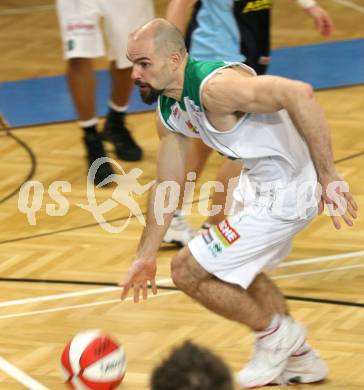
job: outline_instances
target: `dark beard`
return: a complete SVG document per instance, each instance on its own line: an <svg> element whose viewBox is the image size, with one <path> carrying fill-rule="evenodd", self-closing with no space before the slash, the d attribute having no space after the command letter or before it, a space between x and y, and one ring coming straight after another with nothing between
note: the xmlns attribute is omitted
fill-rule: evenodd
<svg viewBox="0 0 364 390"><path fill-rule="evenodd" d="M146 87L149 89L145 89L139 88L140 92L140 95L144 103L151 105L157 101L159 96L165 91L163 90L158 90L154 88L149 84L147 83L143 83L136 79L135 84L136 85L140 87Z"/></svg>

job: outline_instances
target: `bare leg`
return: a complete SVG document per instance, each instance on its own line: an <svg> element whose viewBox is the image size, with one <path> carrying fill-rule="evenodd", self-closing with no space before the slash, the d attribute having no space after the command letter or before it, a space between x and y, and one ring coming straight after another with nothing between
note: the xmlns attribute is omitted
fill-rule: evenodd
<svg viewBox="0 0 364 390"><path fill-rule="evenodd" d="M82 126L84 134L83 140L87 151L88 167L90 168L94 161L107 155L103 147L101 138L97 131L96 104L96 80L95 73L93 69L92 60L87 58L73 58L68 61L68 81L69 87L74 103L76 110L81 121L88 121L93 120L94 123ZM100 183L106 178L113 173L111 165L107 162L102 164L96 172L94 184L96 185Z"/></svg>
<svg viewBox="0 0 364 390"><path fill-rule="evenodd" d="M119 106L127 106L133 87L133 82L131 78L131 73L132 69L131 67L123 69L117 69L115 61L112 61L110 67L110 71L112 83L111 99L113 103Z"/></svg>
<svg viewBox="0 0 364 390"><path fill-rule="evenodd" d="M184 247L172 261L171 268L172 277L176 286L210 310L224 317L246 325L255 331L261 331L267 328L270 324L272 320L272 314L246 290L238 286L224 282L218 279L204 270L196 261L187 247Z"/></svg>
<svg viewBox="0 0 364 390"><path fill-rule="evenodd" d="M142 150L138 144L135 141L125 122L125 118L126 110L133 87L133 82L131 78L132 67L121 69L117 69L115 60L110 63L110 71L112 83L111 98L111 105L109 102L109 109L104 126L103 134L104 138L112 142L114 146L117 157L126 161L139 161L142 157Z"/></svg>
<svg viewBox="0 0 364 390"><path fill-rule="evenodd" d="M260 273L255 279L253 283L248 287L247 291L255 300L261 307L264 307L264 310L272 314L289 315L289 310L287 304L284 297L281 292L273 281L264 274Z"/></svg>
<svg viewBox="0 0 364 390"><path fill-rule="evenodd" d="M95 99L96 79L91 59L83 58L73 58L68 61L67 77L68 75L68 84L76 110L81 121L86 121L95 117L96 113L95 106Z"/></svg>

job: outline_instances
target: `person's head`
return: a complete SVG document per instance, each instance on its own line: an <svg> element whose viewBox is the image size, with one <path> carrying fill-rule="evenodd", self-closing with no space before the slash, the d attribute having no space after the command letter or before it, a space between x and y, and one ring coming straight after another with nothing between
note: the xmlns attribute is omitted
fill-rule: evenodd
<svg viewBox="0 0 364 390"><path fill-rule="evenodd" d="M176 85L179 77L178 75L187 53L183 37L180 31L172 24L163 19L155 19L141 27L129 36L127 52L128 58L133 64L132 77L135 83L140 89L141 95L144 101L149 104L154 102L160 94Z"/></svg>
<svg viewBox="0 0 364 390"><path fill-rule="evenodd" d="M207 349L196 345L190 342L186 342L174 350L159 366L154 369L151 379L151 390L233 390L234 386L230 370L222 360Z"/></svg>

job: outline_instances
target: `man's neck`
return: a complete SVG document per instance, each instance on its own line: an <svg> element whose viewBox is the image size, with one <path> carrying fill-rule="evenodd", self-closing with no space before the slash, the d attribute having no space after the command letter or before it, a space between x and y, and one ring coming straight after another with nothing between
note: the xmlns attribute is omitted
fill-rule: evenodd
<svg viewBox="0 0 364 390"><path fill-rule="evenodd" d="M163 94L164 95L173 99L177 101L181 101L182 97L184 82L185 75L185 71L188 60L188 54L186 54L183 60L176 73L175 81L174 82L170 87L166 88Z"/></svg>

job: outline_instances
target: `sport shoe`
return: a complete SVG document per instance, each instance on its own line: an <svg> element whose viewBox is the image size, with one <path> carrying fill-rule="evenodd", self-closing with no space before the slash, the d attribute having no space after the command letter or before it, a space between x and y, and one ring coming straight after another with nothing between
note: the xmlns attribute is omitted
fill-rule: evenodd
<svg viewBox="0 0 364 390"><path fill-rule="evenodd" d="M327 376L328 372L328 368L325 362L321 358L317 352L311 348L307 351L298 355L293 355L289 357L286 368L279 377L272 381L271 384L282 384L299 383L304 384L316 382L324 380Z"/></svg>
<svg viewBox="0 0 364 390"><path fill-rule="evenodd" d="M105 157L106 155L99 133L87 133L83 139L86 147L88 162L88 168L89 170L93 162L99 158ZM94 184L97 185L100 183L110 175L114 173L111 166L108 162L104 162L106 163L101 164L95 174Z"/></svg>
<svg viewBox="0 0 364 390"><path fill-rule="evenodd" d="M164 237L163 242L168 243L173 243L178 245L182 247L186 245L191 239L195 237L195 232L189 224L185 219L184 216L179 213L175 213L172 219L172 221Z"/></svg>
<svg viewBox="0 0 364 390"><path fill-rule="evenodd" d="M303 327L288 316L281 316L279 319L279 325L270 333L261 335L257 337L254 351L252 357L247 366L238 373L236 378L239 385L247 388L264 386L279 378L282 373L285 369L287 364L287 359L305 342L305 333Z"/></svg>
<svg viewBox="0 0 364 390"><path fill-rule="evenodd" d="M109 114L106 119L102 135L104 139L113 143L117 157L123 160L128 161L137 161L141 160L143 152L139 145L135 142L131 135L129 130L125 125L123 116L114 118L113 119Z"/></svg>

